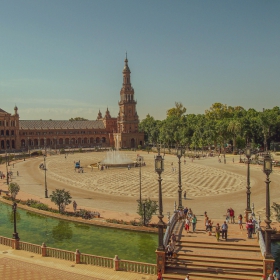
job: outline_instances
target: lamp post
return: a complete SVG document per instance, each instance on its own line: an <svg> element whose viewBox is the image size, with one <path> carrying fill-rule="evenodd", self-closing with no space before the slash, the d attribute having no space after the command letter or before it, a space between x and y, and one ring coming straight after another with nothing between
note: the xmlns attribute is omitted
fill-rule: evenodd
<svg viewBox="0 0 280 280"><path fill-rule="evenodd" d="M12 206L13 212L13 219L14 217L13 221L14 223L14 228L13 239L14 239L18 240L19 238L16 228L16 216L17 204L15 201Z"/></svg>
<svg viewBox="0 0 280 280"><path fill-rule="evenodd" d="M137 161L139 168L139 188L140 194L139 193L140 197L139 195L140 206L142 207L142 202L141 187L141 171L142 161L142 157L140 156L137 157Z"/></svg>
<svg viewBox="0 0 280 280"><path fill-rule="evenodd" d="M158 154L155 158L155 170L158 174L159 192L159 212L158 219L159 217L158 228L158 246L157 250L160 251L164 251L163 238L163 232L164 224L163 220L162 220L164 216L163 217L162 195L161 180L162 182L161 175L161 174L164 170L164 160L162 156L160 154L160 149L158 149Z"/></svg>
<svg viewBox="0 0 280 280"><path fill-rule="evenodd" d="M47 181L46 176L47 167L46 169L46 153L44 156L44 164L45 178L45 198L48 198Z"/></svg>
<svg viewBox="0 0 280 280"><path fill-rule="evenodd" d="M248 220L249 213L251 213L250 200L250 193L251 195L250 186L250 165L251 149L249 145L247 145L245 152L245 154L247 158L247 188L246 192L247 196L247 205L245 210L246 216L246 223Z"/></svg>
<svg viewBox="0 0 280 280"><path fill-rule="evenodd" d="M266 182L265 180L266 186L266 217L265 221L266 225L265 230L265 242L266 248L265 259L273 259L273 257L271 253L271 234L273 230L270 225L271 222L270 217L270 195L269 186L271 181L269 180L269 176L272 171L272 160L269 154L267 152L264 157L263 167L263 171L266 175Z"/></svg>
<svg viewBox="0 0 280 280"><path fill-rule="evenodd" d="M6 153L6 158L5 156L6 160L6 176L7 180L6 178L7 182L7 185L9 185L9 177L8 168L7 155L7 151Z"/></svg>
<svg viewBox="0 0 280 280"><path fill-rule="evenodd" d="M183 147L179 146L178 146L177 150L178 164L179 169L178 180L178 210L182 210L183 209L182 202L182 192L181 175L181 158L184 153L184 151Z"/></svg>

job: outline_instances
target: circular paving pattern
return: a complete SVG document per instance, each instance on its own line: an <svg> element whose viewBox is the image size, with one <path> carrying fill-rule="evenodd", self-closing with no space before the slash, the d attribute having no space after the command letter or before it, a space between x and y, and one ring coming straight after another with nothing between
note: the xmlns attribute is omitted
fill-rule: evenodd
<svg viewBox="0 0 280 280"><path fill-rule="evenodd" d="M139 196L140 175L140 168L114 168L106 169L101 171L96 168L91 169L90 164L101 161L105 157L105 153L99 152L93 152L91 153L85 153L69 154L65 159L65 155L51 156L47 156L47 164L48 176L77 188L89 190L110 195L137 197ZM193 163L187 158L184 164L183 159L181 164L182 176L182 190L187 192L187 197L213 196L243 190L246 185L246 176L241 175L215 168L202 165L202 161L207 161L208 159L195 160ZM141 167L141 175L142 197L156 198L158 195L158 176L154 169L154 154L140 153L144 158L146 165ZM174 156L166 155L165 160L165 169L162 175L162 186L163 196L167 198L173 198L177 197L178 183L178 159ZM78 173L74 168L74 162L79 160L84 171L83 173ZM133 160L136 160L137 152L123 152ZM251 181L251 187L255 182ZM45 171L41 170L42 174Z"/></svg>

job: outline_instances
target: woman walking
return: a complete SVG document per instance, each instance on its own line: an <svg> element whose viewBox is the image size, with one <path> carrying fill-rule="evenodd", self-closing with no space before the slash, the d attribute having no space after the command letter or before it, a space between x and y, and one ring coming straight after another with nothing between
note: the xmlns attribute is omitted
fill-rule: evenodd
<svg viewBox="0 0 280 280"><path fill-rule="evenodd" d="M216 235L217 241L219 241L221 228L220 229L219 223L217 223L216 228Z"/></svg>
<svg viewBox="0 0 280 280"><path fill-rule="evenodd" d="M193 215L192 222L192 227L194 233L196 229L196 227L197 219L195 215Z"/></svg>
<svg viewBox="0 0 280 280"><path fill-rule="evenodd" d="M243 230L243 222L242 224L243 217L241 213L238 217L238 222L240 230Z"/></svg>

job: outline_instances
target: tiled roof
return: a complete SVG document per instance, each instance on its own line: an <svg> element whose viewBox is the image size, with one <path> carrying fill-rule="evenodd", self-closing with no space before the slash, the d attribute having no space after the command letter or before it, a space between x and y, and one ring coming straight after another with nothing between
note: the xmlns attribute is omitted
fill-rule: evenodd
<svg viewBox="0 0 280 280"><path fill-rule="evenodd" d="M7 112L0 108L0 113L2 113L9 114Z"/></svg>
<svg viewBox="0 0 280 280"><path fill-rule="evenodd" d="M20 120L19 123L19 128L24 130L25 129L106 129L102 120L84 121L77 121L57 120Z"/></svg>

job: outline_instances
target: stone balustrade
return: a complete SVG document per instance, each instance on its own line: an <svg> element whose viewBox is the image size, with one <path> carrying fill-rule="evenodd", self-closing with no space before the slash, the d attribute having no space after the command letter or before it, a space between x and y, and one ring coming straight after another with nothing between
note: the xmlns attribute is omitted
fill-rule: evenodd
<svg viewBox="0 0 280 280"><path fill-rule="evenodd" d="M138 262L119 259L117 255L113 258L98 256L87 254L80 253L80 252L77 248L76 252L68 251L49 247L48 248L44 242L40 247L40 245L24 242L10 238L0 236L0 244L11 247L17 249L26 251L42 255L42 257L51 257L65 260L74 262L77 264L87 264L114 269L116 271L120 270L123 271L140 273L145 274L149 274L156 275L157 271L157 267L156 264L144 263ZM16 246L14 245L16 241Z"/></svg>

